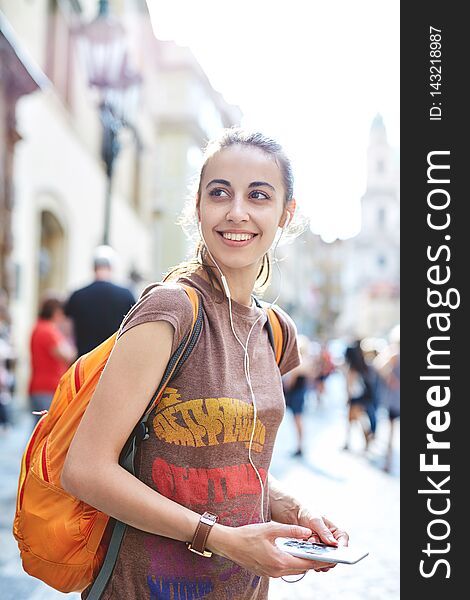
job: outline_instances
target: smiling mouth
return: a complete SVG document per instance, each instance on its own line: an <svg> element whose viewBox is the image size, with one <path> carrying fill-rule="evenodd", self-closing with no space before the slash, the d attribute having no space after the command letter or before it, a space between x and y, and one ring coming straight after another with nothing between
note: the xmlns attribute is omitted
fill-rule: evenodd
<svg viewBox="0 0 470 600"><path fill-rule="evenodd" d="M258 234L248 233L240 233L222 232L218 232L224 239L232 241L246 241L250 240L256 236Z"/></svg>

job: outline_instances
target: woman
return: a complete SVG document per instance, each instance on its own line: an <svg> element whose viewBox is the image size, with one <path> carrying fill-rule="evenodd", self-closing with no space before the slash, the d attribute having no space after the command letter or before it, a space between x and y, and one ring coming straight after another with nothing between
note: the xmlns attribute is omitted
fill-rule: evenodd
<svg viewBox="0 0 470 600"><path fill-rule="evenodd" d="M76 357L76 350L67 339L62 331L65 321L63 302L57 295L49 294L41 303L38 319L31 333L30 342L31 373L29 385L30 402L35 418L35 425L42 415L42 412L48 410L60 379Z"/></svg>
<svg viewBox="0 0 470 600"><path fill-rule="evenodd" d="M161 378L170 356L190 327L193 312L185 293L175 285L154 285L125 319L117 342L71 446L63 472L63 485L69 492L106 513L129 524L113 575L102 598L106 599L181 598L267 598L268 578L302 573L309 569L328 570L331 565L292 557L278 550L273 541L280 536L320 539L329 544L347 544L347 535L326 519L315 515L282 490L268 473L275 436L285 410L280 376L299 364L295 327L287 315L278 311L285 341L283 357L278 370L264 324L267 315L253 303L253 290L269 279L270 261L268 253L278 231L294 213L291 166L278 144L260 135L226 129L219 140L208 145L193 206L201 237L196 259L179 266L166 278L192 285L199 294L205 312L202 333L183 369L171 382L151 418L150 438L141 445L137 480L118 465L120 451ZM195 544L196 529L208 538L196 542L211 558L188 551ZM243 347L248 346L248 361Z"/></svg>
<svg viewBox="0 0 470 600"><path fill-rule="evenodd" d="M356 421L360 423L364 437L366 450L371 438L370 429L364 421L364 416L367 411L367 405L372 399L369 368L366 362L361 347L359 340L346 349L345 356L347 369L346 374L346 382L348 401L348 418L345 444L343 450L349 449L349 440L352 422Z"/></svg>

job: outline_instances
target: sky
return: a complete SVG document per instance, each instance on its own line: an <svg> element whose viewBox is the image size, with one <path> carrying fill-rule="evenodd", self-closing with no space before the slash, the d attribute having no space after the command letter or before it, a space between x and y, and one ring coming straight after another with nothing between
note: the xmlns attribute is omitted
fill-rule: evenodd
<svg viewBox="0 0 470 600"><path fill-rule="evenodd" d="M234 1L195 0L147 0L156 38L173 41L190 48L214 87L229 102L239 105L244 114L242 126L259 130L281 142L294 165L295 195L301 211L309 218L312 230L328 242L355 236L360 229L360 199L365 190L367 150L371 123L377 113L382 114L390 145L399 150L399 0L240 0Z"/></svg>

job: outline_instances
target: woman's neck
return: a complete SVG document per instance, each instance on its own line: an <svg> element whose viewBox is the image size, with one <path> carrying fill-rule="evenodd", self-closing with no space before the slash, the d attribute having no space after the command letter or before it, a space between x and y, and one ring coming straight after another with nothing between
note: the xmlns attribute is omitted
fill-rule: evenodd
<svg viewBox="0 0 470 600"><path fill-rule="evenodd" d="M240 270L242 269L232 270L224 269L224 274L230 290L230 295L232 300L240 304L248 307L252 307L252 295L254 286L256 279L256 273L258 272L253 270L253 273L249 273L248 270ZM216 283L218 289L225 293L222 283L220 279L220 274L216 268L214 272ZM198 275L209 281L209 277L205 269L202 268L197 271Z"/></svg>

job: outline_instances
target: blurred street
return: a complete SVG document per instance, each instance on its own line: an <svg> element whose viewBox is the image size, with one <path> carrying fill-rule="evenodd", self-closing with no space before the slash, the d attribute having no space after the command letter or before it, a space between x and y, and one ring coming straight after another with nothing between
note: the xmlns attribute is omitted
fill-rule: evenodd
<svg viewBox="0 0 470 600"><path fill-rule="evenodd" d="M399 428L395 431L393 460L391 473L385 473L382 469L389 423L379 416L377 437L366 454L363 450L364 442L358 429L352 431L350 452L343 451L346 414L343 378L336 373L327 379L323 406L317 409L313 398L306 406L305 419L306 457L302 460L289 458L295 448L292 415L287 414L279 433L271 470L274 476L283 482L292 494L304 500L348 533L351 545L355 544L369 551L369 556L354 565L338 565L328 573L309 572L299 583L288 583L278 579L271 581L270 600L344 600L399 600Z"/></svg>
<svg viewBox="0 0 470 600"><path fill-rule="evenodd" d="M305 413L306 452L303 458L290 458L295 446L292 416L288 412L280 430L272 467L273 475L285 483L289 490L309 503L350 534L350 545L356 544L367 549L370 555L355 565L339 565L328 573L309 572L299 583L288 583L281 580L271 580L270 600L290 600L295 596L296 600L399 600L399 430L396 431L395 452L391 473L385 473L382 469L388 423L383 418L379 418L377 437L366 454L363 450L363 442L358 431L353 431L350 452L342 451L346 415L343 378L336 373L328 379L322 406L317 407L314 395L309 398ZM21 569L16 543L11 534L11 525L14 513L18 470L21 455L30 430L29 416L22 414L17 417L14 429L0 436L0 476L2 483L0 490L0 586L2 600L52 600L60 598L78 599L78 594L60 594L25 574Z"/></svg>

